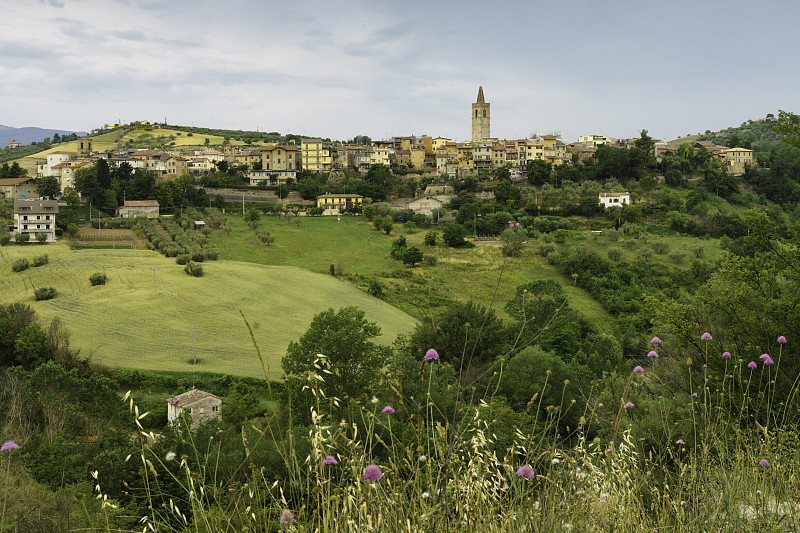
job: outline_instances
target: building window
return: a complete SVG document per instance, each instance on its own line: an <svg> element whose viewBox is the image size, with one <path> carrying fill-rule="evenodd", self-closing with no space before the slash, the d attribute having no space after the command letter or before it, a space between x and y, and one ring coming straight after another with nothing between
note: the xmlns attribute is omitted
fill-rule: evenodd
<svg viewBox="0 0 800 533"><path fill-rule="evenodd" d="M219 412L220 408L218 405L214 405L213 407L212 405L212 412Z"/></svg>

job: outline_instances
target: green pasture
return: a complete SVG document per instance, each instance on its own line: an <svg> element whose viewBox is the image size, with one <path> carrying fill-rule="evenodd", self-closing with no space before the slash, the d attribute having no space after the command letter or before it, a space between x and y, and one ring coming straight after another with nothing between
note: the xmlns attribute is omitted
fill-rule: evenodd
<svg viewBox="0 0 800 533"><path fill-rule="evenodd" d="M13 245L0 248L0 304L23 302L33 306L43 322L59 316L72 335L71 345L93 361L107 366L172 371L218 372L257 377L264 374L240 310L248 320L273 378L280 376L279 363L289 342L297 339L306 331L314 314L328 308L355 305L365 311L367 318L380 324L383 334L379 341L389 345L399 333L409 333L417 322L409 315L333 277L289 266L268 266L246 262L221 260L204 264L205 274L203 278L193 278L185 274L182 267L153 251L96 249L72 250L63 243L43 245ZM48 265L13 273L11 265L16 258L32 258L45 253L49 255ZM59 296L51 301L34 302L33 289L50 285L58 290ZM106 286L90 287L89 276L96 272L106 272L109 281ZM195 327L198 365L192 365Z"/></svg>

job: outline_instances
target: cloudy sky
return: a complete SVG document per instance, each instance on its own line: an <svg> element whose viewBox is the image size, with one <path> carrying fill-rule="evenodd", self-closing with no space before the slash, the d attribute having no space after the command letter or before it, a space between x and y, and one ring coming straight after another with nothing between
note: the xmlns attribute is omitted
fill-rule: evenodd
<svg viewBox="0 0 800 533"><path fill-rule="evenodd" d="M271 131L346 140L362 133L374 138L425 134L463 140L470 138L470 107L481 84L491 105L491 134L508 139L559 130L569 142L589 133L632 138L643 128L662 140L732 126L782 109L800 112L797 23L800 3L793 1L695 1L603 0L478 2L439 0L393 2L369 1L169 0L19 0L4 2L0 34L0 125L87 130L117 121L148 120L207 127Z"/></svg>

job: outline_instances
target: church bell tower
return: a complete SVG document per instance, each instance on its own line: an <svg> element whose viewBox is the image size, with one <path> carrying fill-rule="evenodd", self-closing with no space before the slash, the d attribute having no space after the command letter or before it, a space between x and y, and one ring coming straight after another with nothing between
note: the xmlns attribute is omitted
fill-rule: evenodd
<svg viewBox="0 0 800 533"><path fill-rule="evenodd" d="M472 104L472 141L475 142L490 138L490 104L485 101L482 85L478 91L477 101Z"/></svg>

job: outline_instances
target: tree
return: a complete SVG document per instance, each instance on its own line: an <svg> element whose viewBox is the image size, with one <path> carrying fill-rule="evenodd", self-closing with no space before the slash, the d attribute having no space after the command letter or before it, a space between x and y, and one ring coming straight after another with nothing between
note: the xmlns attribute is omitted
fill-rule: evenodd
<svg viewBox="0 0 800 533"><path fill-rule="evenodd" d="M404 264L410 264L413 269L416 263L420 263L423 259L423 253L417 246L413 245L406 248L403 254L402 260Z"/></svg>
<svg viewBox="0 0 800 533"><path fill-rule="evenodd" d="M550 162L543 160L530 160L528 163L528 180L533 185L542 185L547 182L550 178L552 167Z"/></svg>
<svg viewBox="0 0 800 533"><path fill-rule="evenodd" d="M331 308L314 316L308 329L298 341L290 343L282 360L282 366L288 375L289 391L294 416L299 420L308 420L311 394L301 390L306 382L303 374L307 372L317 372L325 381L314 381L313 386L319 386L327 398L338 398L343 408L345 397L356 398L366 391L375 391L380 384L382 368L388 357L389 349L376 344L371 340L380 336L380 327L374 322L366 320L364 312L353 305L335 310ZM318 353L324 356L323 366L331 373L319 371L315 365Z"/></svg>
<svg viewBox="0 0 800 533"><path fill-rule="evenodd" d="M451 247L459 247L466 244L464 237L466 233L463 226L457 222L446 227L443 231L442 237L445 244Z"/></svg>
<svg viewBox="0 0 800 533"><path fill-rule="evenodd" d="M504 256L511 257L515 256L518 254L524 240L522 233L510 228L506 228L501 234L501 243L502 241L501 251Z"/></svg>
<svg viewBox="0 0 800 533"><path fill-rule="evenodd" d="M39 196L42 197L56 198L60 196L61 192L60 188L60 184L57 178L53 176L44 176L36 179L36 191Z"/></svg>

